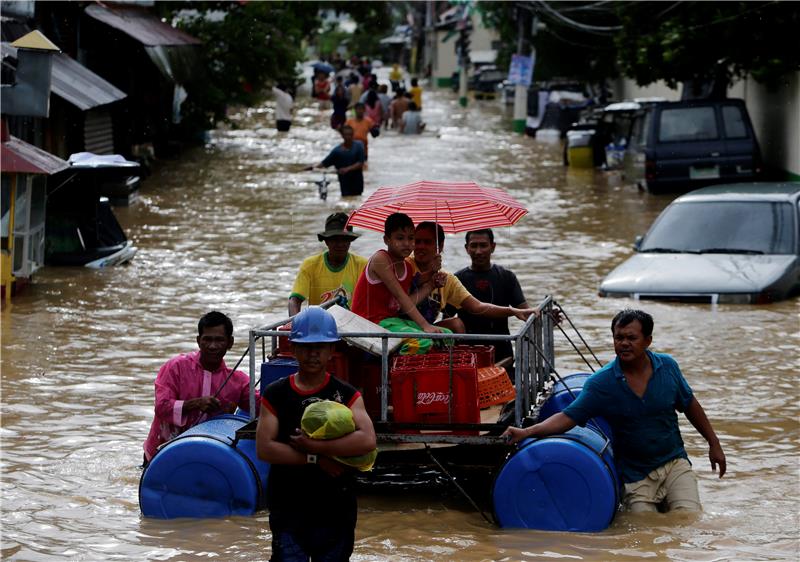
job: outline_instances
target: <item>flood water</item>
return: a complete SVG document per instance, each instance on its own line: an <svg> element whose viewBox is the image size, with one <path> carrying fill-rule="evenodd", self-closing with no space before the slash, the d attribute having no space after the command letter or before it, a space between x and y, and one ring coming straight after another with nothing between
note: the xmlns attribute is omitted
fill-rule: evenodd
<svg viewBox="0 0 800 562"><path fill-rule="evenodd" d="M214 132L210 145L185 152L178 160L165 162L145 183L138 203L115 212L140 250L131 265L96 271L80 268L45 268L36 274L33 286L2 311L2 558L10 560L268 560L270 532L266 514L223 520L148 520L140 516L137 495L143 442L152 417L153 381L159 366L174 354L194 350L197 318L212 308L232 316L237 340L228 365L244 350L248 329L281 319L300 259L324 248L315 235L330 212L353 210L364 198L341 199L334 179L328 201L319 200L314 183L322 172L302 172L301 166L320 161L339 138L327 125L328 114L302 100L290 134L276 134L271 104L232 115L234 126ZM728 473L722 481L711 474L705 443L684 418L682 427L689 454L699 476L704 511L700 516L620 514L608 530L590 535L494 529L463 501L435 496L371 497L361 500L354 560L799 560L800 551L799 299L765 306L641 303L656 318L653 349L675 355L719 434L728 459ZM547 294L554 295L604 362L611 358L610 319L617 310L636 302L598 298L597 286L604 274L631 254L631 244L673 197L642 194L616 176L598 171L571 171L562 166L560 146L510 134L509 111L498 101L477 102L462 110L450 92L426 93L424 115L429 130L420 137L401 137L389 132L371 140L365 197L381 185L395 185L420 180L469 180L506 189L531 211L515 227L498 230L495 261L516 272L531 304ZM453 271L468 264L461 235L447 235L444 264ZM558 369L562 374L586 369L557 334ZM379 233L366 233L353 244L352 250L367 256L382 244Z"/></svg>

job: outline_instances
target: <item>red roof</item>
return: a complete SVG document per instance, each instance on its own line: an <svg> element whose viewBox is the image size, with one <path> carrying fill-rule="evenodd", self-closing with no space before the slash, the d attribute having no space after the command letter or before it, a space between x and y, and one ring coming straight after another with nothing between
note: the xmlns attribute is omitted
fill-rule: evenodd
<svg viewBox="0 0 800 562"><path fill-rule="evenodd" d="M69 167L68 163L60 158L10 135L9 140L3 142L0 146L0 170L4 173L26 173L51 175Z"/></svg>

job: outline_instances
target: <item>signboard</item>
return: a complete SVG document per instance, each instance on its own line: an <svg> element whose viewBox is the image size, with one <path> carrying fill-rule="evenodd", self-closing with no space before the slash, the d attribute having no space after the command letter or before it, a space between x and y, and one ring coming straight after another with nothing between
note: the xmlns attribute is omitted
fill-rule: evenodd
<svg viewBox="0 0 800 562"><path fill-rule="evenodd" d="M530 86L532 80L534 63L534 58L516 54L513 54L508 77L509 82L516 85L521 85L526 87Z"/></svg>

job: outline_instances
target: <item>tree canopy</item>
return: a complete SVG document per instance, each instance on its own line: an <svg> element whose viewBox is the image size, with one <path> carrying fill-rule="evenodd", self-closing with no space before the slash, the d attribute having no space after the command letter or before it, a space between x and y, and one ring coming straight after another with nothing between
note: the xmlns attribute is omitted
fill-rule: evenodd
<svg viewBox="0 0 800 562"><path fill-rule="evenodd" d="M497 28L510 53L516 48L518 7L536 15L546 26L536 34L534 41L537 51L536 79L547 79L554 75L565 75L589 81L613 77L622 73L645 85L662 79L673 88L680 82L728 85L736 78L748 74L767 85L775 85L781 75L800 69L800 51L797 47L797 31L800 27L800 11L795 3L778 1L738 2L562 2L530 1L513 3L495 2L480 2L488 16L486 21Z"/></svg>

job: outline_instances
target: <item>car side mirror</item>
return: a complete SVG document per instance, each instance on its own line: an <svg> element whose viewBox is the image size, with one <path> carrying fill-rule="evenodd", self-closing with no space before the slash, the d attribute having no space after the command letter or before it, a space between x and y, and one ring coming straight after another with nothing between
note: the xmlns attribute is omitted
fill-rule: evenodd
<svg viewBox="0 0 800 562"><path fill-rule="evenodd" d="M641 244L643 239L643 235L637 235L632 246L634 250L638 252L640 249Z"/></svg>

